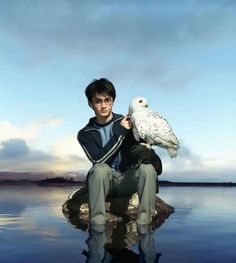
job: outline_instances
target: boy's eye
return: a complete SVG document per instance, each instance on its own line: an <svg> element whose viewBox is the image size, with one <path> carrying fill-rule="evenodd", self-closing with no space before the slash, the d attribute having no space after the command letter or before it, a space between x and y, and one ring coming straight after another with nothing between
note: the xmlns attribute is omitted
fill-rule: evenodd
<svg viewBox="0 0 236 263"><path fill-rule="evenodd" d="M112 98L107 98L103 100L101 99L95 99L94 102L96 105L102 105L104 103L106 105L108 105L112 103Z"/></svg>

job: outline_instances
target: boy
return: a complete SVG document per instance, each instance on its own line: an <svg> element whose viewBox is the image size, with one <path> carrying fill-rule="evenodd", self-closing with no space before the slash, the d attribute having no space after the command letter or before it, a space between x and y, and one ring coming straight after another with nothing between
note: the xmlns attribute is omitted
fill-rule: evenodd
<svg viewBox="0 0 236 263"><path fill-rule="evenodd" d="M152 164L141 162L134 164L131 154L132 147L137 145L132 132L132 125L128 116L124 116L112 112L112 108L116 97L116 92L112 83L105 78L101 78L90 83L87 87L85 91L89 106L94 110L95 117L91 118L86 126L78 132L77 138L83 149L86 155L93 165L88 173L87 182L89 202L90 220L90 224L105 224L106 219L105 210L105 203L106 197L110 196L114 197L119 196L131 196L133 193L138 192L139 200L139 207L137 220L137 224L143 225L151 223L154 212L156 184L156 179L157 173Z"/></svg>

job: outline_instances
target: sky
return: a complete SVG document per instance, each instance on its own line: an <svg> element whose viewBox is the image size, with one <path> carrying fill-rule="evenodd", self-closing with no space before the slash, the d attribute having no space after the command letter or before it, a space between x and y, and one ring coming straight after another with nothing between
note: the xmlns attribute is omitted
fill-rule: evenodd
<svg viewBox="0 0 236 263"><path fill-rule="evenodd" d="M181 147L176 158L172 160L165 150L158 147L153 148L163 161L162 180L188 181L203 181L236 182L236 142L235 138L236 92L236 0L187 0L111 1L99 0L95 1L81 0L0 0L0 171L18 172L16 171L40 172L51 171L56 173L77 172L86 174L91 165L77 141L77 133L94 113L88 106L84 92L87 85L94 79L105 77L112 81L116 88L117 96L113 109L115 113L127 114L129 102L133 97L142 96L148 100L151 109L158 112L166 118L180 142Z"/></svg>

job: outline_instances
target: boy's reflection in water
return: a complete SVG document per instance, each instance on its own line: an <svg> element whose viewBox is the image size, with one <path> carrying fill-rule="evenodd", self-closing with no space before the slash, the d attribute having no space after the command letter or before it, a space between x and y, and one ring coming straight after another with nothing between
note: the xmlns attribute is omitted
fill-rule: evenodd
<svg viewBox="0 0 236 263"><path fill-rule="evenodd" d="M121 230L126 230L126 226L123 222L123 224L118 224L117 227L113 231L111 243L108 243L108 238L105 231L105 225L95 225L91 226L89 231L90 235L87 241L86 240L89 250L90 251L83 251L83 254L87 256L87 263L96 263L101 262L110 263L127 262L131 263L135 262L142 263L157 263L161 254L156 251L155 247L155 243L153 235L153 231L149 225L137 225L138 245L139 255L126 247L127 245L124 239L128 238L127 237L126 232Z"/></svg>
<svg viewBox="0 0 236 263"><path fill-rule="evenodd" d="M107 243L107 239L105 231L105 225L92 225L91 227L90 225L89 237L86 242L88 246L89 250L86 255L88 257L86 262L92 263L101 262L111 262L112 258L112 256L107 253L105 249L105 244Z"/></svg>

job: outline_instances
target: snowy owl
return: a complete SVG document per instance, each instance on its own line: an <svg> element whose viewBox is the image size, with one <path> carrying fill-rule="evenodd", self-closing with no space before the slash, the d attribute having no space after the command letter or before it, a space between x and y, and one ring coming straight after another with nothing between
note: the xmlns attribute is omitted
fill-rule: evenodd
<svg viewBox="0 0 236 263"><path fill-rule="evenodd" d="M131 119L131 122L133 126L133 133L136 141L144 141L145 145L149 148L151 148L151 145L156 145L166 149L168 153L171 158L176 157L179 147L179 142L177 138L174 134L166 119L158 113L153 111L148 108L149 107L148 103L146 99L142 97L137 97L132 99L129 106L129 115Z"/></svg>

